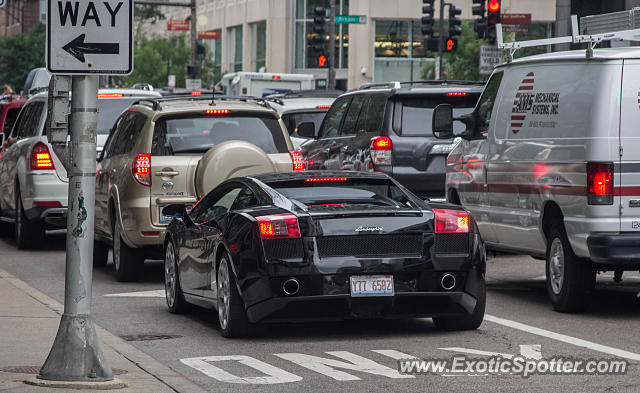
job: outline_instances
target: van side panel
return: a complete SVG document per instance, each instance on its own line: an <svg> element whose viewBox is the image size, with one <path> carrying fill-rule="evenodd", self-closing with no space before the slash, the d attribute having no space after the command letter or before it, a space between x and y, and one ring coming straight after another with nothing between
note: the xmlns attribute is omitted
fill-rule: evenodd
<svg viewBox="0 0 640 393"><path fill-rule="evenodd" d="M634 59L624 60L622 89L620 111L621 109L620 141L622 152L620 159L616 164L615 176L617 176L615 194L620 196L621 211L620 232L640 232L640 134L639 130L640 124L640 60Z"/></svg>
<svg viewBox="0 0 640 393"><path fill-rule="evenodd" d="M595 229L618 231L618 206L588 206L587 201L587 185L586 162L591 161L611 161L618 148L619 104L622 60L604 62L567 61L544 64L528 64L507 68L495 128L495 141L490 148L487 175L490 215L501 246L532 254L545 255L546 241L542 228L542 216L547 203L555 203L560 207L571 245L578 256L589 256L586 241L588 234Z"/></svg>

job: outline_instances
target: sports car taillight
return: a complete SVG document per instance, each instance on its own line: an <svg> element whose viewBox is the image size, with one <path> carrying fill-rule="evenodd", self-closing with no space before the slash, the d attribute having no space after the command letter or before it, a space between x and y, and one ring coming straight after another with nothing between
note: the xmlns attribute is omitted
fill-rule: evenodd
<svg viewBox="0 0 640 393"><path fill-rule="evenodd" d="M302 155L299 151L289 151L292 160L293 166L293 170L296 171L301 171L306 169L306 165L304 159Z"/></svg>
<svg viewBox="0 0 640 393"><path fill-rule="evenodd" d="M30 162L30 170L45 170L54 169L53 161L48 148L43 142L37 142L33 147L31 151Z"/></svg>
<svg viewBox="0 0 640 393"><path fill-rule="evenodd" d="M132 166L132 173L135 180L140 184L144 186L151 186L151 175L150 171L151 167L150 162L151 162L151 158L150 154L138 154L135 159Z"/></svg>
<svg viewBox="0 0 640 393"><path fill-rule="evenodd" d="M371 160L373 164L378 165L391 165L391 161L392 143L390 138L381 136L371 138L370 146Z"/></svg>
<svg viewBox="0 0 640 393"><path fill-rule="evenodd" d="M462 210L446 209L439 209L435 208L433 209L435 216L435 233L439 234L450 233L469 233L469 217L466 211Z"/></svg>
<svg viewBox="0 0 640 393"><path fill-rule="evenodd" d="M273 239L296 238L300 238L301 236L297 217L294 214L288 213L279 214L256 217L259 225L260 234L262 239Z"/></svg>

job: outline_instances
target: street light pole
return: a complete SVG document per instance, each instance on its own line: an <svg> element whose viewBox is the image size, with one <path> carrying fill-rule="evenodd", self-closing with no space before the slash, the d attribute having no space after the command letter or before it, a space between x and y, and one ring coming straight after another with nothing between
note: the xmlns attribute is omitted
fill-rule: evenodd
<svg viewBox="0 0 640 393"><path fill-rule="evenodd" d="M195 71L197 52L197 15L196 0L191 0L190 7L191 14L190 19L190 36L191 34L190 41L191 47L190 60L190 64L193 68L194 72L190 77L195 78L197 77L197 71Z"/></svg>
<svg viewBox="0 0 640 393"><path fill-rule="evenodd" d="M65 291L64 310L56 337L51 350L37 378L54 381L111 381L115 378L101 351L91 315L93 255L95 204L96 145L98 76L81 75L72 77L71 134L71 149L72 159L69 168L68 198L69 204L67 224L66 252Z"/></svg>
<svg viewBox="0 0 640 393"><path fill-rule="evenodd" d="M440 0L440 8L439 26L438 49L438 62L439 60L438 74L436 78L438 80L442 79L442 64L443 60L442 58L443 54L444 38L444 8L445 4L444 0Z"/></svg>

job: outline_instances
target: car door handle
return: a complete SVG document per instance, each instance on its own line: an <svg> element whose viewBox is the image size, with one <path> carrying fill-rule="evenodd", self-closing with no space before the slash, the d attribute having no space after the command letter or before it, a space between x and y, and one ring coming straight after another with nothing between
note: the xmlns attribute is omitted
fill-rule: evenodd
<svg viewBox="0 0 640 393"><path fill-rule="evenodd" d="M156 176L167 177L173 177L179 175L179 172L175 171L159 171L155 173Z"/></svg>

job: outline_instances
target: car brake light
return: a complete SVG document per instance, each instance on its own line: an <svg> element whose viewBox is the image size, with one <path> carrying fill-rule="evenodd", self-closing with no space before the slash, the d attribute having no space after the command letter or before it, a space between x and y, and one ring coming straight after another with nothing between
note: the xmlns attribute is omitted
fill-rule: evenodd
<svg viewBox="0 0 640 393"><path fill-rule="evenodd" d="M435 208L433 209L435 216L435 233L439 234L452 233L469 233L469 217L467 212L463 210L445 209L439 209Z"/></svg>
<svg viewBox="0 0 640 393"><path fill-rule="evenodd" d="M134 179L140 184L144 186L151 186L151 158L150 154L138 154L135 159L132 166L132 171Z"/></svg>
<svg viewBox="0 0 640 393"><path fill-rule="evenodd" d="M193 96L198 96L202 95L202 92L198 91L192 91L191 94Z"/></svg>
<svg viewBox="0 0 640 393"><path fill-rule="evenodd" d="M57 201L37 201L33 204L37 207L62 207L62 206L61 202Z"/></svg>
<svg viewBox="0 0 640 393"><path fill-rule="evenodd" d="M331 105L318 105L317 104L316 109L327 109L327 110L331 108Z"/></svg>
<svg viewBox="0 0 640 393"><path fill-rule="evenodd" d="M98 97L101 98L118 97L123 97L123 94L117 93L105 93L101 94L98 94Z"/></svg>
<svg viewBox="0 0 640 393"><path fill-rule="evenodd" d="M279 80L281 79L280 75L273 75L272 78L274 80Z"/></svg>
<svg viewBox="0 0 640 393"><path fill-rule="evenodd" d="M207 111L206 109L206 114L211 115L224 115L229 114L229 110L225 109L208 109Z"/></svg>
<svg viewBox="0 0 640 393"><path fill-rule="evenodd" d="M305 182L330 182L345 181L349 180L345 177L333 177L329 178L309 178L305 179Z"/></svg>
<svg viewBox="0 0 640 393"><path fill-rule="evenodd" d="M465 92L449 92L445 94L448 96L465 96L468 94Z"/></svg>
<svg viewBox="0 0 640 393"><path fill-rule="evenodd" d="M609 205L613 204L613 162L587 162L588 186L588 204L595 205Z"/></svg>
<svg viewBox="0 0 640 393"><path fill-rule="evenodd" d="M279 214L255 217L259 225L260 235L262 239L300 238L301 236L297 217L294 214L288 213Z"/></svg>
<svg viewBox="0 0 640 393"><path fill-rule="evenodd" d="M306 169L306 165L304 159L302 155L299 151L289 151L292 160L293 166L293 171L301 171Z"/></svg>
<svg viewBox="0 0 640 393"><path fill-rule="evenodd" d="M371 138L370 146L371 160L373 164L378 165L391 165L391 157L392 143L390 138L386 137L379 136Z"/></svg>
<svg viewBox="0 0 640 393"><path fill-rule="evenodd" d="M33 147L31 151L30 162L30 170L45 170L54 169L53 161L48 148L43 142L37 142Z"/></svg>

